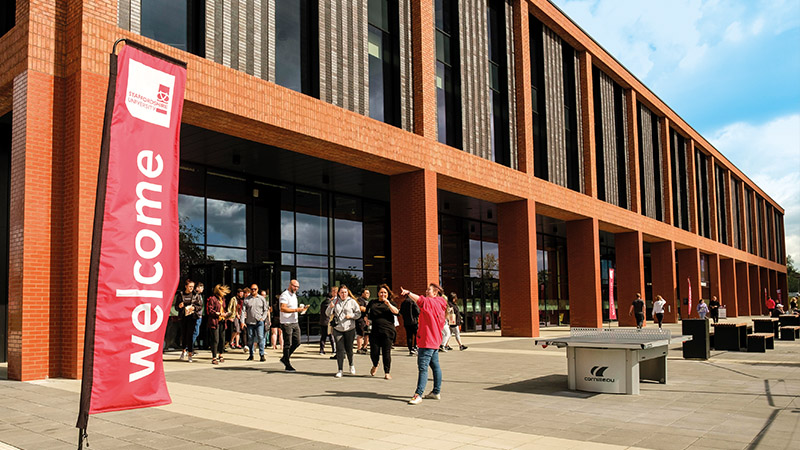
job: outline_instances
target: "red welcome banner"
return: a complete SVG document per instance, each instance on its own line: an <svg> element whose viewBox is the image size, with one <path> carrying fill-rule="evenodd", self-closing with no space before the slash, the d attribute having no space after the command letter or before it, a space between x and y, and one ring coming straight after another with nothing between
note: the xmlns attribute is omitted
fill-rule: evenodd
<svg viewBox="0 0 800 450"><path fill-rule="evenodd" d="M615 269L609 267L609 320L616 320L617 318L614 297L614 287L615 273Z"/></svg>
<svg viewBox="0 0 800 450"><path fill-rule="evenodd" d="M688 289L688 308L687 317L691 317L692 311L693 313L692 306L692 290L691 281L689 277L687 277Z"/></svg>
<svg viewBox="0 0 800 450"><path fill-rule="evenodd" d="M161 355L164 336L172 300L179 278L178 206L179 134L186 79L185 64L127 41L118 56L112 54L111 73L101 156L88 298L83 381L78 427L85 430L89 414L161 405L171 402L166 386Z"/></svg>

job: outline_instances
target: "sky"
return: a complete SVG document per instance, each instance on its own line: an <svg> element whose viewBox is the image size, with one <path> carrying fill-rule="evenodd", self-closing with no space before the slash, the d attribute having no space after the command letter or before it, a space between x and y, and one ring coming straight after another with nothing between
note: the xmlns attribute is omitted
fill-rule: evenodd
<svg viewBox="0 0 800 450"><path fill-rule="evenodd" d="M800 260L800 0L552 0L555 4L642 82L785 210L786 249L797 265Z"/></svg>

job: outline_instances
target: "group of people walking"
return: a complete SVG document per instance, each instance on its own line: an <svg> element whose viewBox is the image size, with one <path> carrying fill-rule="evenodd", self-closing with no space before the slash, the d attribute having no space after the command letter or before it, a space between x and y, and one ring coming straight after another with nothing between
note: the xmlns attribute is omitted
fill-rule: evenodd
<svg viewBox="0 0 800 450"><path fill-rule="evenodd" d="M340 379L345 372L344 363L347 359L349 374L356 375L354 352L366 354L368 347L372 366L369 372L373 377L382 365L385 380L391 379L392 350L399 324L398 316L403 318L409 355L417 355L418 375L417 388L409 404L418 404L422 401L429 367L434 375L434 389L423 398L441 399L441 369L438 358L439 351L448 351L451 338L455 337L460 350L467 350L460 337L461 315L454 292L449 300L438 285L431 283L422 297L402 288L400 296L405 298L398 307L395 301L396 296L386 283L379 286L376 299L370 299L371 292L365 288L357 299L346 285L334 286L320 307L320 354L325 354L325 347L329 344L338 369L334 376ZM269 304L267 291L259 291L256 284L239 290L233 297L228 286L217 284L212 290L212 295L203 301L203 286L187 279L183 291L175 296L172 313L179 323L182 340L181 360L193 362L194 344L200 332L200 324L205 314L213 365L224 363L226 348L242 348L249 353L248 361L253 361L257 345L260 361L265 361L265 341L269 329L273 330L271 341L274 350L279 341L284 354L280 360L287 372L295 372L290 358L300 344L300 330L297 316L306 312L310 306L298 303L299 281L291 280L289 286L274 303Z"/></svg>

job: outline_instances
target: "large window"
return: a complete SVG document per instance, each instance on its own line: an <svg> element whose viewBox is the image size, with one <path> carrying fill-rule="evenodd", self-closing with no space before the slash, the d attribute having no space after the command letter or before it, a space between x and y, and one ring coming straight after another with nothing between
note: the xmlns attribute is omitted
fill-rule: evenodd
<svg viewBox="0 0 800 450"><path fill-rule="evenodd" d="M12 29L15 25L16 5L16 0L6 0L0 7L0 37Z"/></svg>
<svg viewBox="0 0 800 450"><path fill-rule="evenodd" d="M567 268L567 251L566 228L565 222L537 214L536 218L537 236L537 261L539 296L539 309L540 325L561 325L570 321L569 310L569 298Z"/></svg>
<svg viewBox="0 0 800 450"><path fill-rule="evenodd" d="M487 7L489 72L489 93L492 105L491 134L491 148L492 160L500 164L511 166L510 154L508 104L508 70L507 66L504 3L496 0L490 0Z"/></svg>
<svg viewBox="0 0 800 450"><path fill-rule="evenodd" d="M284 0L275 2L275 58L276 62L275 73L275 82L280 85L305 94L315 97L319 96L318 5L316 0L308 0L290 1Z"/></svg>
<svg viewBox="0 0 800 450"><path fill-rule="evenodd" d="M575 72L575 58L576 54L575 50L564 42L562 42L563 83L564 87L564 116L567 172L567 188L580 192L581 175L580 168L580 160L583 156L579 153L578 146L578 114L576 94L577 95Z"/></svg>
<svg viewBox="0 0 800 450"><path fill-rule="evenodd" d="M699 233L702 237L710 238L709 198L708 163L708 157L702 152L696 149L695 154L696 198Z"/></svg>
<svg viewBox="0 0 800 450"><path fill-rule="evenodd" d="M729 244L727 225L727 213L729 210L729 206L726 201L727 199L726 191L727 193L726 183L727 179L726 175L727 173L722 167L715 165L716 210L717 220L717 229L718 241L724 244Z"/></svg>
<svg viewBox="0 0 800 450"><path fill-rule="evenodd" d="M399 24L398 5L396 0L369 0L369 28L368 37L369 69L369 107L370 117L396 126L400 126L400 111L399 54L399 45L398 30Z"/></svg>
<svg viewBox="0 0 800 450"><path fill-rule="evenodd" d="M205 0L141 0L141 35L148 37L182 50L201 56L205 56Z"/></svg>
<svg viewBox="0 0 800 450"><path fill-rule="evenodd" d="M462 148L461 115L460 84L459 72L460 68L458 36L458 9L456 0L435 0L436 67L437 118L438 138L439 142L458 148Z"/></svg>
<svg viewBox="0 0 800 450"><path fill-rule="evenodd" d="M544 70L543 25L530 14L529 19L530 27L529 32L530 36L532 99L534 159L534 173L536 177L548 180L546 117L546 95L544 77Z"/></svg>

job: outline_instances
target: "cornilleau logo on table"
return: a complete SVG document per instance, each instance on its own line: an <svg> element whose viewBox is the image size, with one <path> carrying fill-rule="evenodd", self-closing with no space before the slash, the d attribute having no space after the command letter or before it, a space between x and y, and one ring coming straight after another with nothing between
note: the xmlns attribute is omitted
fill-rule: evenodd
<svg viewBox="0 0 800 450"><path fill-rule="evenodd" d="M612 383L617 380L613 378L608 378L603 376L605 372L609 367L605 366L593 366L590 372L592 376L588 376L584 377L585 381L607 382Z"/></svg>

